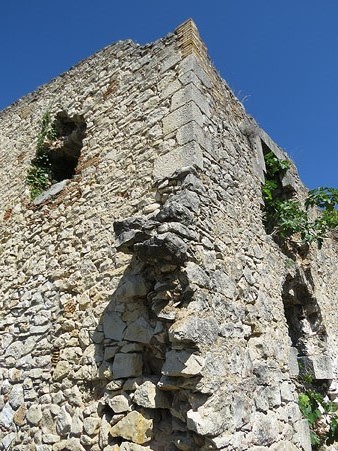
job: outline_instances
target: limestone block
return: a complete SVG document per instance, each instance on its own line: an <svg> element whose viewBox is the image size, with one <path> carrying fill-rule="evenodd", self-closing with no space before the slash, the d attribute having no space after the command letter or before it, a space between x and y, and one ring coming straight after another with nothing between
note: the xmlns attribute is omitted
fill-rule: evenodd
<svg viewBox="0 0 338 451"><path fill-rule="evenodd" d="M269 451L299 451L299 450L295 445L288 441L287 441L284 440L272 445L269 449L271 450Z"/></svg>
<svg viewBox="0 0 338 451"><path fill-rule="evenodd" d="M12 443L15 439L17 435L15 432L11 432L3 437L1 443L3 446L2 450L3 449L5 450L9 450L11 449L11 445Z"/></svg>
<svg viewBox="0 0 338 451"><path fill-rule="evenodd" d="M85 449L81 444L80 439L73 437L66 440L62 440L54 444L52 448L52 451L61 451L65 450L72 451L85 451Z"/></svg>
<svg viewBox="0 0 338 451"><path fill-rule="evenodd" d="M123 394L119 395L117 395L112 397L106 396L105 399L106 404L112 409L114 413L122 413L127 412L131 410L130 403L130 399L127 395Z"/></svg>
<svg viewBox="0 0 338 451"><path fill-rule="evenodd" d="M319 380L324 379L333 379L333 373L331 361L330 357L325 355L311 355L311 356L299 358L299 361L303 363L304 369L306 371L308 370L311 374L313 371L314 378Z"/></svg>
<svg viewBox="0 0 338 451"><path fill-rule="evenodd" d="M100 425L100 418L95 418L90 416L83 419L83 428L86 434L91 435L89 436L94 435L98 433Z"/></svg>
<svg viewBox="0 0 338 451"><path fill-rule="evenodd" d="M203 170L203 153L201 148L197 142L191 141L184 145L176 148L164 155L160 156L155 160L153 174L156 179L160 179L172 176L175 171L187 166L193 165Z"/></svg>
<svg viewBox="0 0 338 451"><path fill-rule="evenodd" d="M113 374L114 378L121 378L136 377L142 375L142 355L135 353L129 353L127 354L119 353L115 355L113 366Z"/></svg>
<svg viewBox="0 0 338 451"><path fill-rule="evenodd" d="M311 451L312 449L310 437L310 433L308 421L307 422L306 418L295 423L294 428L295 426L296 434L296 439L301 446L304 451Z"/></svg>
<svg viewBox="0 0 338 451"><path fill-rule="evenodd" d="M181 146L191 141L195 141L196 142L205 149L209 149L212 144L211 140L209 136L195 121L191 121L178 129L176 135L177 142Z"/></svg>
<svg viewBox="0 0 338 451"><path fill-rule="evenodd" d="M143 297L148 293L148 288L146 282L142 276L138 274L132 275L124 278L121 284L118 288L116 292L116 297L120 298L124 300L127 300L135 298Z"/></svg>
<svg viewBox="0 0 338 451"><path fill-rule="evenodd" d="M25 420L27 408L25 404L22 404L16 411L14 415L13 420L16 425L21 426L25 424L26 420Z"/></svg>
<svg viewBox="0 0 338 451"><path fill-rule="evenodd" d="M265 414L258 412L255 413L253 419L252 434L253 432L253 442L255 445L266 446L270 445L277 440L279 430L278 426L278 422L276 416L273 412L269 411L269 413Z"/></svg>
<svg viewBox="0 0 338 451"><path fill-rule="evenodd" d="M110 429L110 434L114 437L121 437L140 445L146 443L151 440L151 437L153 425L153 420L145 418L143 415L136 411L132 411Z"/></svg>
<svg viewBox="0 0 338 451"><path fill-rule="evenodd" d="M76 412L73 416L72 418L71 431L72 435L76 436L80 436L83 430L83 423L81 420L79 413Z"/></svg>
<svg viewBox="0 0 338 451"><path fill-rule="evenodd" d="M189 55L183 60L182 60L179 66L179 78L181 79L183 75L184 74L189 71L192 71L201 81L205 86L205 87L210 88L212 87L212 83L209 77L206 73L202 68L198 60L195 55Z"/></svg>
<svg viewBox="0 0 338 451"><path fill-rule="evenodd" d="M291 346L288 355L288 362L290 374L292 376L298 376L299 374L298 355L298 351L296 348L292 347Z"/></svg>
<svg viewBox="0 0 338 451"><path fill-rule="evenodd" d="M10 429L11 425L12 426L14 414L15 412L12 408L10 404L7 402L4 407L0 413L0 422L6 429Z"/></svg>
<svg viewBox="0 0 338 451"><path fill-rule="evenodd" d="M135 321L128 326L125 332L124 339L130 341L142 343L149 343L154 333L153 329L149 323L142 317L140 317Z"/></svg>
<svg viewBox="0 0 338 451"><path fill-rule="evenodd" d="M18 384L17 384L15 385L14 385L10 393L9 398L9 402L13 409L15 410L21 405L24 403L24 396L23 389L22 385Z"/></svg>
<svg viewBox="0 0 338 451"><path fill-rule="evenodd" d="M217 322L214 318L202 318L191 316L175 322L169 329L169 338L171 342L178 342L206 344L211 344L217 339L219 328Z"/></svg>
<svg viewBox="0 0 338 451"><path fill-rule="evenodd" d="M26 414L26 418L28 421L30 423L35 426L36 425L38 425L42 418L42 414L41 407L42 406L33 404L27 411Z"/></svg>
<svg viewBox="0 0 338 451"><path fill-rule="evenodd" d="M216 412L210 409L205 408L201 407L197 411L189 410L187 413L187 428L203 436L208 435L214 436L218 435L223 431L225 423L225 418L220 412Z"/></svg>
<svg viewBox="0 0 338 451"><path fill-rule="evenodd" d="M22 341L16 341L10 344L6 350L5 355L5 357L13 356L17 361L19 358L28 354L35 348L36 344L36 339L32 337L28 337L24 342Z"/></svg>
<svg viewBox="0 0 338 451"><path fill-rule="evenodd" d="M149 408L169 408L171 404L167 394L159 390L156 385L151 381L146 381L138 387L135 391L133 401L137 404L142 407Z"/></svg>
<svg viewBox="0 0 338 451"><path fill-rule="evenodd" d="M62 406L58 415L56 419L56 431L58 435L62 436L66 436L71 430L72 422L72 418L68 412L67 411L65 406Z"/></svg>
<svg viewBox="0 0 338 451"><path fill-rule="evenodd" d="M194 101L190 101L179 108L173 111L166 116L163 120L163 134L166 135L173 132L177 131L181 127L186 124L194 120L198 125L202 127L204 122L203 116L201 111Z"/></svg>
<svg viewBox="0 0 338 451"><path fill-rule="evenodd" d="M59 361L53 371L53 378L55 381L59 381L63 379L69 374L70 370L70 366L68 362L64 361Z"/></svg>
<svg viewBox="0 0 338 451"><path fill-rule="evenodd" d="M173 111L185 104L191 101L195 102L195 104L199 107L202 112L208 116L210 115L210 109L207 100L206 96L201 93L201 92L194 84L190 83L175 93L172 98L171 105L171 111Z"/></svg>
<svg viewBox="0 0 338 451"><path fill-rule="evenodd" d="M43 434L42 439L43 443L47 444L51 444L58 443L60 440L60 436L55 434Z"/></svg>
<svg viewBox="0 0 338 451"><path fill-rule="evenodd" d="M70 180L66 179L54 184L49 188L41 194L34 199L33 202L34 205L38 205L50 199L62 191L68 183L69 181Z"/></svg>
<svg viewBox="0 0 338 451"><path fill-rule="evenodd" d="M162 369L162 374L166 376L178 376L188 377L195 376L201 373L203 367L205 363L205 361L203 357L197 355L192 351L183 350L181 351L171 350L166 353L166 359Z"/></svg>
<svg viewBox="0 0 338 451"><path fill-rule="evenodd" d="M160 72L162 74L167 71L174 67L178 63L180 62L181 58L180 54L177 52L172 52L170 55L168 52L168 55L164 60L161 65Z"/></svg>
<svg viewBox="0 0 338 451"><path fill-rule="evenodd" d="M146 446L137 445L137 444L129 442L123 442L120 447L119 450L120 451L150 451L151 449L150 447Z"/></svg>

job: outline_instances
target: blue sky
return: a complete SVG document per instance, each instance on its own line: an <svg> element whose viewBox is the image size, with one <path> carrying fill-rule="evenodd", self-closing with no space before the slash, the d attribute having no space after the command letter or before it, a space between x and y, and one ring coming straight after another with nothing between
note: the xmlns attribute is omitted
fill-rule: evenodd
<svg viewBox="0 0 338 451"><path fill-rule="evenodd" d="M130 38L140 43L150 42L172 31L187 18L192 17L196 23L214 64L249 112L280 146L284 148L296 163L304 183L311 188L318 186L338 186L338 4L337 0L285 0L281 1L263 0L130 0L125 2L110 0L10 0L0 4L0 110L101 48L117 40Z"/></svg>

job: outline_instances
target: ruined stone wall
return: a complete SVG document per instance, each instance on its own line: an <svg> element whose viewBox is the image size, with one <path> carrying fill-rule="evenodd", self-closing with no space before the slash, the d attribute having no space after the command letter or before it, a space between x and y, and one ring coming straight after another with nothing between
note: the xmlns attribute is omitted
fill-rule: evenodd
<svg viewBox="0 0 338 451"><path fill-rule="evenodd" d="M288 255L266 232L263 225L261 185L264 180L264 148L268 148L280 158L287 157L249 117L211 65L193 22L189 21L166 38L144 47L126 40L105 49L0 113L1 229L1 373L0 423L3 449L120 451L225 449L232 450L311 450L308 427L299 410L297 399L298 354L304 365L311 365L316 379L330 384L337 378L337 245L328 239L320 251L314 244L306 255L297 251ZM76 174L54 191L31 202L26 176L35 153L42 115L47 111L56 117L83 123L84 135ZM306 191L292 166L285 181L302 199ZM301 333L302 343L291 335L297 328ZM69 135L63 137L62 150L68 146Z"/></svg>

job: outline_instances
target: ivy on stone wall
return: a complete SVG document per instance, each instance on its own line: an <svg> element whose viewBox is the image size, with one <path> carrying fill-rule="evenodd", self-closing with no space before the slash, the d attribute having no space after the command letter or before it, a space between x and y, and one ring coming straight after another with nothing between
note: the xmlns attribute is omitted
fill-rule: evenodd
<svg viewBox="0 0 338 451"><path fill-rule="evenodd" d="M35 158L32 161L27 176L26 181L30 188L31 199L35 198L50 186L51 182L51 165L49 153L51 141L56 138L57 134L54 122L49 111L48 111L43 114L39 133L37 137L37 141Z"/></svg>

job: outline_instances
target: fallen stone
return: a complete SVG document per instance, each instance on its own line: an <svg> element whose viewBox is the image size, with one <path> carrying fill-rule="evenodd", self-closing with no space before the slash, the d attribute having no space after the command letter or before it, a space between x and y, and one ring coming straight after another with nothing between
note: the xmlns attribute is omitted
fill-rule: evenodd
<svg viewBox="0 0 338 451"><path fill-rule="evenodd" d="M48 189L34 199L33 202L34 205L38 205L50 199L63 190L66 185L67 185L69 181L70 180L66 179L54 184Z"/></svg>
<svg viewBox="0 0 338 451"><path fill-rule="evenodd" d="M143 415L136 411L132 411L126 416L111 428L110 433L112 437L121 437L140 445L147 442L151 440L151 437L153 425L153 420L149 419L146 419Z"/></svg>

